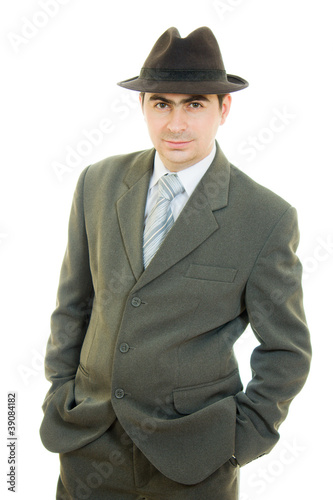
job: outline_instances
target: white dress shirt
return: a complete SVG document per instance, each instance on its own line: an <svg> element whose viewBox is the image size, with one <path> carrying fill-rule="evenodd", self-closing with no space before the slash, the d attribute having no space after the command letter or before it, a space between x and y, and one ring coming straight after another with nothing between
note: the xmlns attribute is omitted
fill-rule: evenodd
<svg viewBox="0 0 333 500"><path fill-rule="evenodd" d="M171 202L171 208L174 220L175 221L184 207L190 197L203 176L211 165L216 153L216 145L214 141L214 146L212 152L205 158L196 164L177 172L177 174L184 188L184 192L176 196ZM158 153L155 152L154 167L148 191L145 212L145 220L156 203L158 195L158 188L157 184L162 175L175 173L168 170L162 162Z"/></svg>

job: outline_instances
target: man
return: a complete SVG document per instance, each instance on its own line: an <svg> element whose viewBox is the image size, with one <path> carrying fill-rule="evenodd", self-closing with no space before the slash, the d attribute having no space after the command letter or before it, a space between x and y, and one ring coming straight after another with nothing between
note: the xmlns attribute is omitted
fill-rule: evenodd
<svg viewBox="0 0 333 500"><path fill-rule="evenodd" d="M141 108L155 149L110 158L86 168L79 178L70 218L68 245L61 272L57 307L52 317L52 330L46 353L46 375L52 384L45 401L41 437L46 448L60 454L61 469L57 499L190 499L237 500L239 468L271 450L279 439L278 428L287 415L289 405L306 380L310 362L310 341L302 305L301 266L295 254L298 238L296 212L287 202L255 182L230 164L215 141L217 131L227 118L231 103L230 93L247 87L247 82L239 77L226 74L217 41L210 29L203 27L183 39L175 28L168 29L155 44L138 77L119 83L125 88L140 91ZM253 378L244 391L232 347L249 323L259 342L251 357Z"/></svg>

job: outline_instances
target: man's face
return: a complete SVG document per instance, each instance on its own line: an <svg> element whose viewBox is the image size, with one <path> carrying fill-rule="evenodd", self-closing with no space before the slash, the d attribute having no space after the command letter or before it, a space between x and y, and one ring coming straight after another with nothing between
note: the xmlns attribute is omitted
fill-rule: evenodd
<svg viewBox="0 0 333 500"><path fill-rule="evenodd" d="M225 95L221 110L217 95L198 95L180 94L146 93L144 97L143 112L151 139L165 166L171 171L180 171L195 164L211 153L218 127L224 123L228 114L231 103L231 94ZM140 95L141 104L142 99Z"/></svg>

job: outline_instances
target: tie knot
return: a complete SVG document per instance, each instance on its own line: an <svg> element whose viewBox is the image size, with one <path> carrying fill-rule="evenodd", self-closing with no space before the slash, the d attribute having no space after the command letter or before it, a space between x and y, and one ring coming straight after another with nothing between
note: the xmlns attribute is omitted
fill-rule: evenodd
<svg viewBox="0 0 333 500"><path fill-rule="evenodd" d="M184 191L184 188L180 180L176 174L167 174L162 177L158 180L159 190L159 196L164 198L170 201L174 199L176 196Z"/></svg>

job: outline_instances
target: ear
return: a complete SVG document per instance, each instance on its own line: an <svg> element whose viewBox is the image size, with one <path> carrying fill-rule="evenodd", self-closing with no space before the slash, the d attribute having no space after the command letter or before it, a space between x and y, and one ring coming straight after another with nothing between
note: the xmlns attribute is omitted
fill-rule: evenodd
<svg viewBox="0 0 333 500"><path fill-rule="evenodd" d="M229 113L231 106L232 98L230 94L226 94L224 97L222 107L221 120L220 125L223 125L225 122Z"/></svg>
<svg viewBox="0 0 333 500"><path fill-rule="evenodd" d="M141 92L139 95L139 99L142 113L143 113L144 121L146 121L146 119L144 107L144 96Z"/></svg>
<svg viewBox="0 0 333 500"><path fill-rule="evenodd" d="M140 92L139 97L140 107L141 107L143 114L144 112L144 94Z"/></svg>

